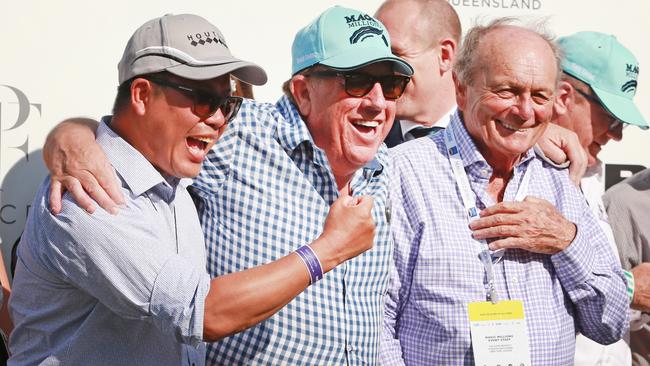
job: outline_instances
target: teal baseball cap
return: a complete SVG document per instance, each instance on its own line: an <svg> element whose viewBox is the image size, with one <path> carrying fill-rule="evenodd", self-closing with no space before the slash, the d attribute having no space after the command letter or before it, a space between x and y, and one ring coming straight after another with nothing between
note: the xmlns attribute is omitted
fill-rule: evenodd
<svg viewBox="0 0 650 366"><path fill-rule="evenodd" d="M385 27L380 21L361 11L339 6L334 6L325 11L305 27L298 31L294 39L292 47L292 75L316 64L320 64L336 70L346 71L360 68L377 62L388 61L393 63L395 72L409 76L413 75L413 69L407 62L392 54L389 35Z"/></svg>
<svg viewBox="0 0 650 366"><path fill-rule="evenodd" d="M648 124L633 101L633 97L636 93L639 70L639 65L635 56L612 35L596 32L586 31L576 33L572 35L560 38L558 42L565 56L561 65L564 72L576 78L589 85L608 111L624 123L638 126L643 129L648 129Z"/></svg>

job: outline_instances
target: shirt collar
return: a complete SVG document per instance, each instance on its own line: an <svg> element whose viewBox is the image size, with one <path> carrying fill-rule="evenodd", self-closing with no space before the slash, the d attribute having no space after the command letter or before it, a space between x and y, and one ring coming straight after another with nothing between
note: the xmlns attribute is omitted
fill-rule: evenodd
<svg viewBox="0 0 650 366"><path fill-rule="evenodd" d="M462 159L465 167L469 166L476 163L482 163L489 166L489 165L480 152L468 132L460 115L459 110L456 110L451 116L448 128L451 128L456 139L460 153ZM535 156L534 150L531 148L525 152L517 165L518 166L526 162Z"/></svg>
<svg viewBox="0 0 650 366"><path fill-rule="evenodd" d="M155 168L141 153L113 131L110 127L111 116L104 116L98 126L96 139L114 168L134 195L138 196L158 185L162 184L170 198L174 191L180 180L174 177L164 177Z"/></svg>
<svg viewBox="0 0 650 366"><path fill-rule="evenodd" d="M376 154L374 159L365 165L361 171L365 180L369 180L373 177L376 177L384 171L384 167L387 166L388 158L388 149L385 144L381 144Z"/></svg>
<svg viewBox="0 0 650 366"><path fill-rule="evenodd" d="M297 109L289 100L287 96L282 96L276 104L276 107L283 119L277 123L276 131L278 140L286 152L291 152L304 142L308 142L313 146L313 140L305 122L302 119Z"/></svg>
<svg viewBox="0 0 650 366"><path fill-rule="evenodd" d="M398 121L400 122L402 134L402 138L406 139L406 134L412 130L416 128L424 127L423 124L415 122L410 120L403 119ZM455 112L458 106L454 105L451 109L444 114L440 119L430 126L434 126L444 128L448 126L451 117Z"/></svg>

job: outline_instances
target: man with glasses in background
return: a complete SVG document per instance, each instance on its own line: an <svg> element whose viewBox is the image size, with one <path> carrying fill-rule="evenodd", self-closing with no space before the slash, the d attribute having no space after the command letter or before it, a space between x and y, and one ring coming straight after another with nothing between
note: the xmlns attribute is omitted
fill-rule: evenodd
<svg viewBox="0 0 650 366"><path fill-rule="evenodd" d="M581 181L581 188L590 208L594 213L607 236L613 251L618 256L618 252L612 231L609 225L602 197L604 193L604 167L598 156L603 146L611 140L620 141L623 136L623 129L631 124L647 130L648 125L633 101L636 90L639 67L636 57L612 35L589 31L581 32L559 39L559 44L565 55L562 65L563 75L559 86L556 108L558 112L556 123L575 132L588 155L588 168ZM609 346L602 346L579 334L577 340L575 365L630 365L630 349L623 340Z"/></svg>
<svg viewBox="0 0 650 366"><path fill-rule="evenodd" d="M394 119L397 101L413 73L411 66L391 53L390 38L381 22L361 11L337 6L328 9L296 34L292 48L292 77L282 86L285 94L275 105L245 100L240 111L217 144L208 153L201 172L190 188L198 205L207 247L207 270L214 278L264 264L288 254L319 236L330 206L339 196L368 195L374 198L372 216L376 224L373 248L330 272L267 320L245 331L208 345L207 364L224 365L256 364L273 365L377 365L379 337L383 315L383 297L386 292L392 252L388 223L389 209L387 194L387 151L383 141ZM119 195L99 193L101 186L110 186L109 174L98 167L104 166L91 141L76 138L68 126L51 134L45 149L46 160L57 180L64 183L78 199L85 200L78 180L67 175L76 175L98 198L99 204L118 209L108 198ZM91 171L102 183L93 182L83 170ZM53 191L53 207L56 211L57 192ZM90 201L82 201L81 206L92 208ZM233 314L242 308L232 306Z"/></svg>
<svg viewBox="0 0 650 366"><path fill-rule="evenodd" d="M114 115L103 119L97 129L98 152L105 153L113 168L107 174L119 177L119 187L126 203L119 211L98 210L90 216L67 195L57 215L51 214L48 200L49 178L42 185L32 207L18 251L18 260L10 306L16 327L10 337L11 365L59 364L74 365L201 365L205 364L205 341L215 341L266 319L336 265L372 247L374 236L371 197L333 199L324 204L323 217L310 224L314 234L307 240L290 237L263 237L269 245L282 245L287 249L280 255L253 268L211 279L206 270L205 244L195 207L181 179L197 175L207 154L221 154L212 147L241 106L242 98L231 96L231 75L249 83L260 85L266 82L266 74L259 66L232 57L218 28L199 16L184 14L163 16L145 23L131 37L118 66L120 84L114 106ZM199 35L211 40L197 46L190 39ZM246 239L233 236L228 239L235 248Z"/></svg>

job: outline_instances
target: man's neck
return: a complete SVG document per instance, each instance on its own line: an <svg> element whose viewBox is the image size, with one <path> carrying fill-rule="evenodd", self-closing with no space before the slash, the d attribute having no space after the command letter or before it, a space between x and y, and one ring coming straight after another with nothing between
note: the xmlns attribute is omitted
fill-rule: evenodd
<svg viewBox="0 0 650 366"><path fill-rule="evenodd" d="M337 184L337 188L340 194L343 194L352 195L351 188L351 182L353 175L354 174L347 176L343 177L335 175L335 179Z"/></svg>
<svg viewBox="0 0 650 366"><path fill-rule="evenodd" d="M430 108L422 113L414 116L398 116L398 119L402 119L411 121L425 127L432 127L448 113L454 106L455 101L448 105L441 106L437 108Z"/></svg>
<svg viewBox="0 0 650 366"><path fill-rule="evenodd" d="M487 189L487 193L493 198L495 202L502 202L507 185L512 175L512 171L505 173L493 171L488 183Z"/></svg>
<svg viewBox="0 0 650 366"><path fill-rule="evenodd" d="M521 155L510 155L496 154L482 144L477 142L478 140L474 139L479 151L493 171L489 181L487 190L491 197L497 202L501 202L506 188L515 167L521 159Z"/></svg>
<svg viewBox="0 0 650 366"><path fill-rule="evenodd" d="M443 79L439 89L435 95L427 103L426 109L421 110L418 114L407 116L398 116L397 119L405 119L422 125L428 127L432 126L446 115L451 109L455 107L456 103L455 88L453 82L454 81Z"/></svg>

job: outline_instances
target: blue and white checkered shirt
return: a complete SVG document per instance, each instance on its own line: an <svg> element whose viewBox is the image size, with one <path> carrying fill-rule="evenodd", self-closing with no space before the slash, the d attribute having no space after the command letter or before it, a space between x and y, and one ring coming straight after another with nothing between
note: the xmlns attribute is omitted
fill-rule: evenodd
<svg viewBox="0 0 650 366"><path fill-rule="evenodd" d="M238 115L207 157L201 173L192 186L192 193L196 194L208 252L208 271L213 277L258 266L280 258L318 238L330 206L338 196L337 186L325 153L314 144L306 125L287 98L283 96L276 105L245 101ZM355 174L351 186L354 195L372 195L375 199L373 216L377 225L373 249L339 266L325 275L323 279L307 289L271 318L243 332L209 345L207 363L214 365L356 365L377 364L378 346L383 316L383 297L386 292L392 249L386 215L387 193L387 178L384 170L387 160L387 149L382 145L374 162Z"/></svg>
<svg viewBox="0 0 650 366"><path fill-rule="evenodd" d="M205 270L205 248L196 210L187 190L174 178L165 179L143 155L102 123L97 130L97 139L119 176L127 206L114 216L99 208L92 216L76 204L68 193L64 196L61 214L50 214L48 196L50 180L46 179L35 198L18 251L18 259L10 303L11 314L16 326L10 337L10 349L13 354L8 365L146 365L200 366L205 362L205 347L201 341L203 336L204 300L210 287L210 278Z"/></svg>
<svg viewBox="0 0 650 366"><path fill-rule="evenodd" d="M391 150L391 198L393 211L392 230L395 246L395 265L386 301L386 315L381 346L381 363L387 365L474 365L467 311L467 303L486 300L484 267L476 255L482 248L471 237L467 217L446 151L443 133L403 144ZM530 149L516 167L505 191L504 201L513 201L526 170L531 174L528 195L548 200L569 220L577 224L577 236L565 250L554 255L543 255L516 249L506 250L502 261L494 266L496 287L501 298L522 300L528 329L532 365L572 365L576 331L602 343L611 343L619 339L627 329L627 309L626 288L622 272L610 249L603 233L580 193L569 180L565 171L559 171L543 163ZM481 209L496 203L485 191L492 170L475 146L459 117L456 113L449 124L455 134L472 190L477 194L476 205Z"/></svg>

